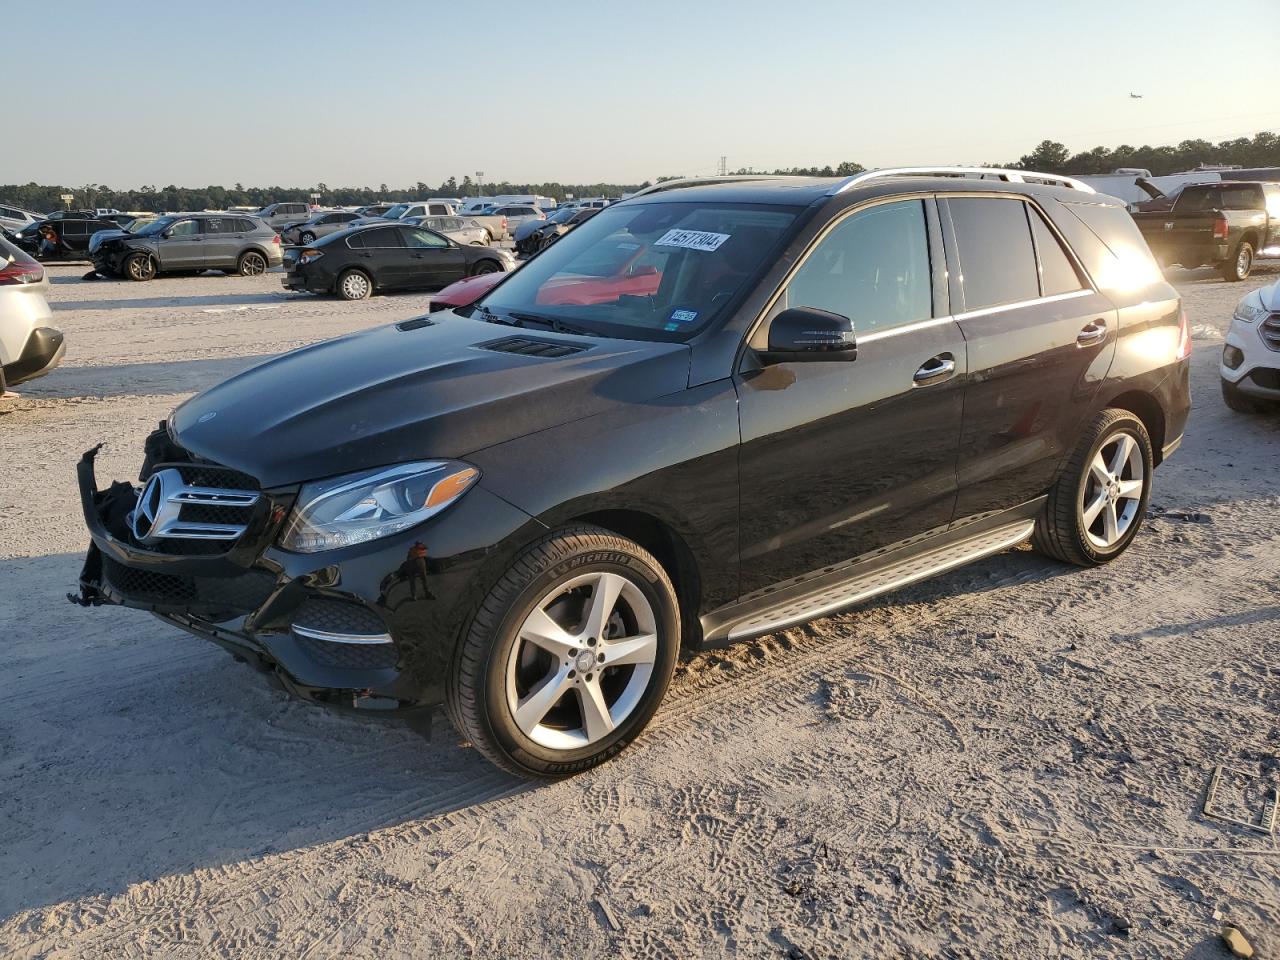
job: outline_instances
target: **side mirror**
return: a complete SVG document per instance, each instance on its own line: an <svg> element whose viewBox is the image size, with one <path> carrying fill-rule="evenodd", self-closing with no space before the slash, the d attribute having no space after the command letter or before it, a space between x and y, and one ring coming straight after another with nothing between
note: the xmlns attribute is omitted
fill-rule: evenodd
<svg viewBox="0 0 1280 960"><path fill-rule="evenodd" d="M172 229L166 229L161 233L162 238L167 239L172 237L173 233Z"/></svg>
<svg viewBox="0 0 1280 960"><path fill-rule="evenodd" d="M768 363L786 362L856 360L857 352L853 321L845 316L811 307L797 307L783 310L772 319L768 336L768 348L761 358Z"/></svg>

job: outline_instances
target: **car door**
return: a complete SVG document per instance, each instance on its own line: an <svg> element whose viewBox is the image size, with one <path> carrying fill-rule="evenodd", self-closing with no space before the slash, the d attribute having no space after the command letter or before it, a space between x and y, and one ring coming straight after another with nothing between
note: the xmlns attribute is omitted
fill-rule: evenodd
<svg viewBox="0 0 1280 960"><path fill-rule="evenodd" d="M748 593L931 531L946 530L953 513L966 355L963 337L949 313L937 216L931 197L877 202L844 214L812 246L768 314L803 305L837 313L853 319L858 351L856 360L788 362L764 365L756 359L768 343L767 322L754 333L737 379L741 432L740 471L742 591Z"/></svg>
<svg viewBox="0 0 1280 960"><path fill-rule="evenodd" d="M442 287L466 276L467 270L464 252L444 237L432 231L416 227L402 227L401 231L409 254L410 264L409 273L406 279L406 288L419 289Z"/></svg>
<svg viewBox="0 0 1280 960"><path fill-rule="evenodd" d="M969 370L966 382L958 477L957 519L1021 506L1046 492L1063 457L1071 452L1115 350L1117 315L1113 304L1094 287L1045 212L1017 195L951 197L940 201L957 322L967 344Z"/></svg>
<svg viewBox="0 0 1280 960"><path fill-rule="evenodd" d="M238 222L236 218L228 217L209 217L202 220L205 237L205 247L202 265L209 268L228 268L234 266L243 241L243 235L237 231Z"/></svg>
<svg viewBox="0 0 1280 960"><path fill-rule="evenodd" d="M161 270L184 270L201 268L204 263L206 238L201 220L189 217L178 220L164 231L158 239L157 250Z"/></svg>
<svg viewBox="0 0 1280 960"><path fill-rule="evenodd" d="M359 233L361 247L356 251L358 265L368 269L377 288L383 291L392 291L406 289L410 283L411 263L410 253L405 247L400 228L388 225Z"/></svg>

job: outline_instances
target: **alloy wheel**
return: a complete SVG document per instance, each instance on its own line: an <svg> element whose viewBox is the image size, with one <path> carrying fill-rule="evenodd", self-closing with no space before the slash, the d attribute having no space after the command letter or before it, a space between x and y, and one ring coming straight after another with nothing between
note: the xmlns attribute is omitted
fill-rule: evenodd
<svg viewBox="0 0 1280 960"><path fill-rule="evenodd" d="M1138 518L1146 479L1142 450L1137 439L1128 432L1118 432L1103 445L1091 461L1079 504L1083 528L1090 543L1097 549L1108 550L1123 539Z"/></svg>
<svg viewBox="0 0 1280 960"><path fill-rule="evenodd" d="M521 626L506 665L506 701L517 727L533 742L548 749L571 750L593 745L611 734L635 709L650 684L658 654L657 620L652 606L640 588L627 577L612 572L593 572L566 580L541 598Z"/></svg>
<svg viewBox="0 0 1280 960"><path fill-rule="evenodd" d="M253 253L249 253L242 258L241 267L241 273L246 276L254 276L262 274L266 271L266 260L259 254Z"/></svg>

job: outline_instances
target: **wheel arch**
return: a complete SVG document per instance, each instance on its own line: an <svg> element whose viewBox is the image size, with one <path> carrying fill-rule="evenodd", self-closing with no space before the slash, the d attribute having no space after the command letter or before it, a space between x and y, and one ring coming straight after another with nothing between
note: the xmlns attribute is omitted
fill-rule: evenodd
<svg viewBox="0 0 1280 960"><path fill-rule="evenodd" d="M1106 407L1125 410L1139 418L1143 423L1151 440L1155 465L1162 463L1166 429L1166 414L1160 402L1152 395L1143 391L1128 391L1112 398L1107 402Z"/></svg>
<svg viewBox="0 0 1280 960"><path fill-rule="evenodd" d="M1249 242L1255 251L1258 249L1258 233L1254 228L1250 227L1242 232L1239 242Z"/></svg>
<svg viewBox="0 0 1280 960"><path fill-rule="evenodd" d="M680 604L682 624L682 646L696 647L702 638L698 614L701 603L701 576L694 553L680 533L654 514L631 508L610 508L583 513L566 520L565 524L586 523L601 527L635 542L653 555L663 567L671 581Z"/></svg>

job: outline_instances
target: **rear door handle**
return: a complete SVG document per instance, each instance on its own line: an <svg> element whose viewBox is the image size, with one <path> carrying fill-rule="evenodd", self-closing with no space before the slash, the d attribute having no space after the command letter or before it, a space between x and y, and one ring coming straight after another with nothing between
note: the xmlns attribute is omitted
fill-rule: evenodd
<svg viewBox="0 0 1280 960"><path fill-rule="evenodd" d="M951 354L942 354L929 360L917 370L913 376L915 386L925 386L941 382L951 378L955 372L955 361Z"/></svg>
<svg viewBox="0 0 1280 960"><path fill-rule="evenodd" d="M1099 318L1086 325L1077 336L1077 344L1081 346L1088 346L1101 342L1107 336L1107 325L1105 319Z"/></svg>

